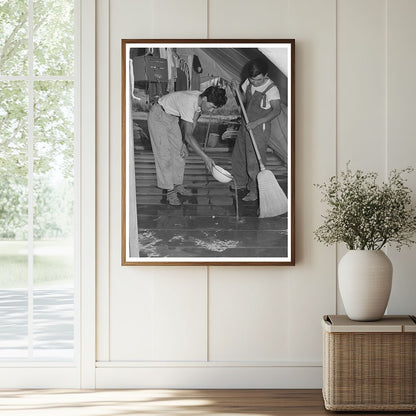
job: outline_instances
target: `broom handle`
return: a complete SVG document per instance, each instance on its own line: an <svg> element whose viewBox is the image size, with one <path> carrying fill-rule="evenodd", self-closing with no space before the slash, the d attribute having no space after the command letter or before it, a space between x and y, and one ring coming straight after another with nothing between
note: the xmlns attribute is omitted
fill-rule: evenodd
<svg viewBox="0 0 416 416"><path fill-rule="evenodd" d="M249 134L256 154L257 158L259 162L260 168L261 171L265 170L265 167L262 161L253 133L251 129L248 129ZM247 114L239 92L238 87L235 89L237 96L243 115L246 124L249 122Z"/></svg>

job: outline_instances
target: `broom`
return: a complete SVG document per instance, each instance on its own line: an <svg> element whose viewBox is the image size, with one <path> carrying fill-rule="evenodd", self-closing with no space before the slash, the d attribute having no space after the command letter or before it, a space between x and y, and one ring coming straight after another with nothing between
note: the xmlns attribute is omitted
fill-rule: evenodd
<svg viewBox="0 0 416 416"><path fill-rule="evenodd" d="M277 181L273 173L265 168L260 155L252 130L248 130L259 164L260 170L257 176L257 179L259 191L259 217L262 218L278 216L287 212L288 206L287 198ZM237 88L235 89L240 106L242 110L243 116L246 124L249 122L248 117L239 92Z"/></svg>

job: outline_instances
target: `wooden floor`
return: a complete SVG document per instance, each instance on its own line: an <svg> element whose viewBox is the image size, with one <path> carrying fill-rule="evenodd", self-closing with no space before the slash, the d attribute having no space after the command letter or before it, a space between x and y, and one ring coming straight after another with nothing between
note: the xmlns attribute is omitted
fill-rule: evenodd
<svg viewBox="0 0 416 416"><path fill-rule="evenodd" d="M156 176L154 158L151 150L135 150L137 204L140 254L141 257L270 257L287 257L287 214L272 218L257 218L258 202L242 202L243 194L237 195L230 189L230 185L217 182L206 170L203 161L192 153L186 160L184 184L192 192L192 196L180 197L182 205L178 207L167 205L166 197L156 185ZM275 174L283 191L287 190L287 170L273 153L268 153L267 167ZM231 172L231 152L213 152L209 154L219 166Z"/></svg>
<svg viewBox="0 0 416 416"><path fill-rule="evenodd" d="M386 416L396 414L415 414L411 412L391 413L355 413L331 412L324 409L321 390L312 390L0 390L0 416L111 416L134 415L175 415L216 416L225 415L244 416L335 415L381 415Z"/></svg>

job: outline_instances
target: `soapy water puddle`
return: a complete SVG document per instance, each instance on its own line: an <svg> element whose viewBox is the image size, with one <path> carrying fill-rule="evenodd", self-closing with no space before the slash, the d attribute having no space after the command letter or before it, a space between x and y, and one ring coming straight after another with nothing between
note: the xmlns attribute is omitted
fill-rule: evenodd
<svg viewBox="0 0 416 416"><path fill-rule="evenodd" d="M210 237L208 233L204 232L204 233L207 238L205 241L198 238L193 237L189 240L197 247L207 249L208 251L220 253L230 249L236 248L239 244L239 241L231 240L221 240L214 237ZM158 248L163 241L162 239L157 237L152 231L147 230L139 234L139 242L140 252L150 257L156 257L159 255ZM235 217L237 222L244 222L243 218L239 219L239 206L237 185L235 180L233 177L236 213ZM175 235L167 241L170 243L185 243L185 238L180 235Z"/></svg>
<svg viewBox="0 0 416 416"><path fill-rule="evenodd" d="M156 237L153 232L149 231L144 231L143 233L139 233L139 252L141 252L150 257L157 257L159 254L157 248L158 243L162 242L163 240L159 238Z"/></svg>
<svg viewBox="0 0 416 416"><path fill-rule="evenodd" d="M204 248L210 251L217 252L222 252L228 249L235 248L237 247L239 243L238 241L230 240L225 240L213 239L210 241L205 241L198 239L194 238L195 245L198 247Z"/></svg>
<svg viewBox="0 0 416 416"><path fill-rule="evenodd" d="M233 240L221 240L214 237L210 238L207 233L207 240L200 240L202 239L191 237L190 242L196 247L203 248L209 251L219 253L229 249L236 248L240 242ZM155 236L153 232L149 231L145 231L139 235L139 242L140 252L147 257L156 257L160 256L158 249L160 250L160 244L163 240ZM185 242L185 238L179 235L171 238L168 242L174 242L181 243Z"/></svg>
<svg viewBox="0 0 416 416"><path fill-rule="evenodd" d="M214 237L210 238L208 233L203 233L207 236L207 241L192 237L189 241L197 247L203 248L213 252L222 252L228 249L235 248L238 246L239 242L234 240L221 240ZM147 230L139 234L139 245L141 253L148 257L156 257L160 255L158 248L160 249L160 244L164 241L160 238L156 237L152 231ZM169 242L184 243L185 239L182 235L177 235L168 240Z"/></svg>
<svg viewBox="0 0 416 416"><path fill-rule="evenodd" d="M173 237L168 240L169 243L175 242L176 243L180 243L185 241L185 238L184 237L180 235L177 235Z"/></svg>

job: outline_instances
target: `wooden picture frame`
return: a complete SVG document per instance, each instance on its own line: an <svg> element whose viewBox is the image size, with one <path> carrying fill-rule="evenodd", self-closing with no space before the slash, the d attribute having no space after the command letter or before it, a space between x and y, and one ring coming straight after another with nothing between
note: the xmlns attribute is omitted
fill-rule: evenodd
<svg viewBox="0 0 416 416"><path fill-rule="evenodd" d="M294 39L260 40L180 40L122 39L122 265L295 265L295 43ZM255 155L265 158L263 168ZM246 128L246 118L250 123L252 130ZM254 152L253 139L259 152Z"/></svg>

